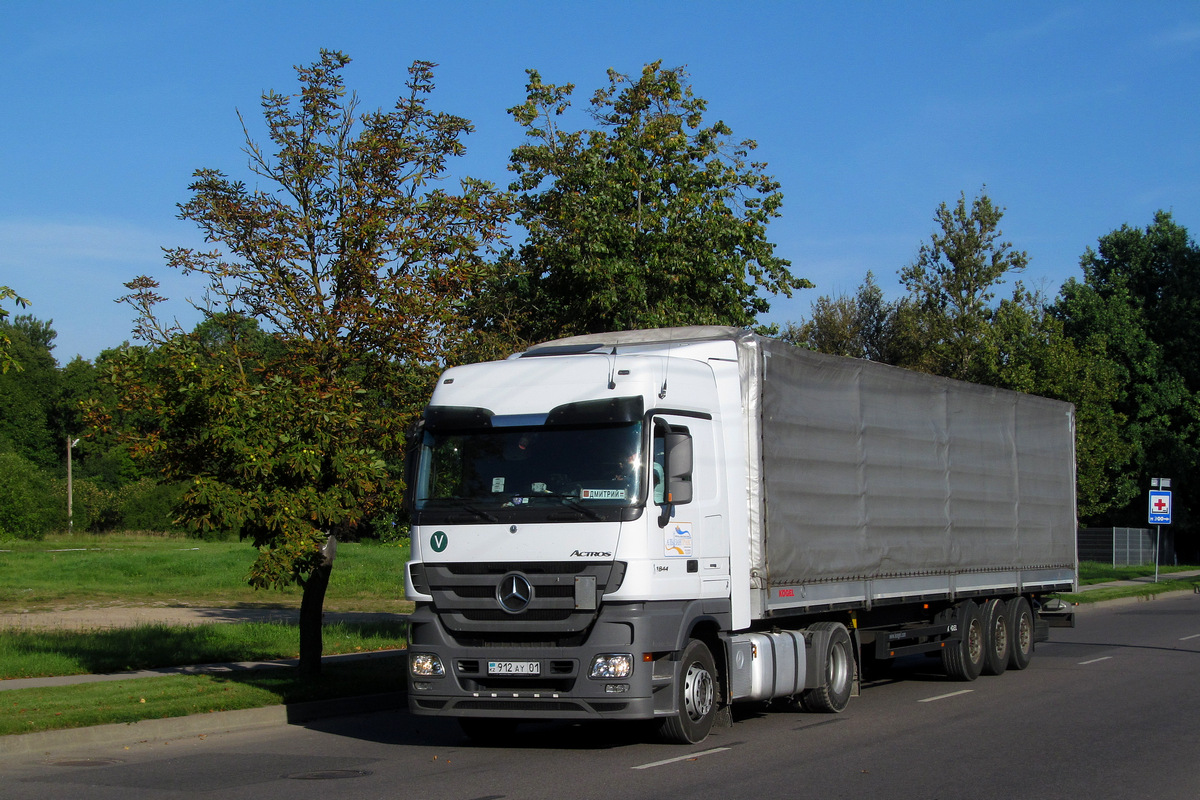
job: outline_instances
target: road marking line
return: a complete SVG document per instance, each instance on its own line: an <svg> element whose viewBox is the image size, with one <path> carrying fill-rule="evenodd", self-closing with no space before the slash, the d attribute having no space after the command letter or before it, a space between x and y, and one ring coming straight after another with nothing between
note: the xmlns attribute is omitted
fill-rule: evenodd
<svg viewBox="0 0 1200 800"><path fill-rule="evenodd" d="M700 757L714 754L729 750L729 747L720 747L709 750L655 762L632 767L632 769L639 770L657 767L683 761L693 760Z"/></svg>
<svg viewBox="0 0 1200 800"><path fill-rule="evenodd" d="M974 690L964 689L955 692L919 700L920 703L925 703L937 701L971 693Z"/></svg>
<svg viewBox="0 0 1200 800"><path fill-rule="evenodd" d="M1187 641L1193 639L1200 638L1200 634L1194 634L1192 635L1183 637L1178 641Z"/></svg>
<svg viewBox="0 0 1200 800"><path fill-rule="evenodd" d="M1078 662L1078 665L1089 665L1108 660L1112 658L1111 656L1106 656L1082 662Z"/></svg>

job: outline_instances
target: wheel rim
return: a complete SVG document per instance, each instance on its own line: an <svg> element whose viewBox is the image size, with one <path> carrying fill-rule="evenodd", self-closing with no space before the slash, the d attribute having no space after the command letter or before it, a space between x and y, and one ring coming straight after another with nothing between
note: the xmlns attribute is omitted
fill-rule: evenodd
<svg viewBox="0 0 1200 800"><path fill-rule="evenodd" d="M831 691L839 694L849 680L849 659L845 648L841 646L831 648L829 655L827 683Z"/></svg>
<svg viewBox="0 0 1200 800"><path fill-rule="evenodd" d="M687 716L694 722L699 721L712 711L714 696L714 684L711 674L700 663L693 663L688 668L685 678L683 701Z"/></svg>
<svg viewBox="0 0 1200 800"><path fill-rule="evenodd" d="M983 651L982 638L982 624L977 620L973 620L970 625L968 631L968 638L967 642L969 659L973 663L978 663L982 658Z"/></svg>
<svg viewBox="0 0 1200 800"><path fill-rule="evenodd" d="M1007 654L1008 647L1007 636L1008 632L1007 627L999 618L994 626L993 635L994 650L999 655L1003 655Z"/></svg>
<svg viewBox="0 0 1200 800"><path fill-rule="evenodd" d="M1030 619L1027 614L1021 614L1018 623L1018 642L1022 652L1027 652L1031 649L1032 637L1032 628Z"/></svg>

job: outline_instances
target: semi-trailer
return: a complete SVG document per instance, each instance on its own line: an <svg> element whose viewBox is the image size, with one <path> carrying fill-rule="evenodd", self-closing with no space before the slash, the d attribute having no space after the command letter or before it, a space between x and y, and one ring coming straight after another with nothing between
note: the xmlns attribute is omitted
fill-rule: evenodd
<svg viewBox="0 0 1200 800"><path fill-rule="evenodd" d="M529 720L656 720L668 741L699 743L733 703L793 698L810 711L839 712L857 691L862 665L919 653L939 654L948 676L959 681L1026 667L1050 625L1073 622L1042 607L1046 595L1076 588L1074 417L1069 403L909 371L879 363L819 354L737 328L698 326L577 336L536 345L505 360L450 368L439 379L410 448L411 559L406 568L406 593L412 601L407 698L414 714L454 716L473 739L492 739Z"/></svg>

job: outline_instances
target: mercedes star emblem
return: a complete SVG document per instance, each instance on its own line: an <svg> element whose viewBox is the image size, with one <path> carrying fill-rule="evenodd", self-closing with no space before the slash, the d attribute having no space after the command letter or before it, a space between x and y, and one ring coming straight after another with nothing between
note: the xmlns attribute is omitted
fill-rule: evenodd
<svg viewBox="0 0 1200 800"><path fill-rule="evenodd" d="M533 598L533 589L528 579L520 573L509 573L503 577L497 587L496 596L501 607L507 612L513 614L521 613L527 609Z"/></svg>

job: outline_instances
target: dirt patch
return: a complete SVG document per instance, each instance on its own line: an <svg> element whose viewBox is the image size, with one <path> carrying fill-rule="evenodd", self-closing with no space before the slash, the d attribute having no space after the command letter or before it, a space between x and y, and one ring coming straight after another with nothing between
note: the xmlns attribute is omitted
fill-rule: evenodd
<svg viewBox="0 0 1200 800"><path fill-rule="evenodd" d="M299 609L254 607L238 608L201 608L166 606L138 606L134 607L107 607L0 613L0 629L33 629L98 630L155 625L188 626L217 623L270 622L297 623L299 618ZM405 619L407 615L395 613L346 612L326 611L324 615L324 622L370 622L399 621Z"/></svg>

